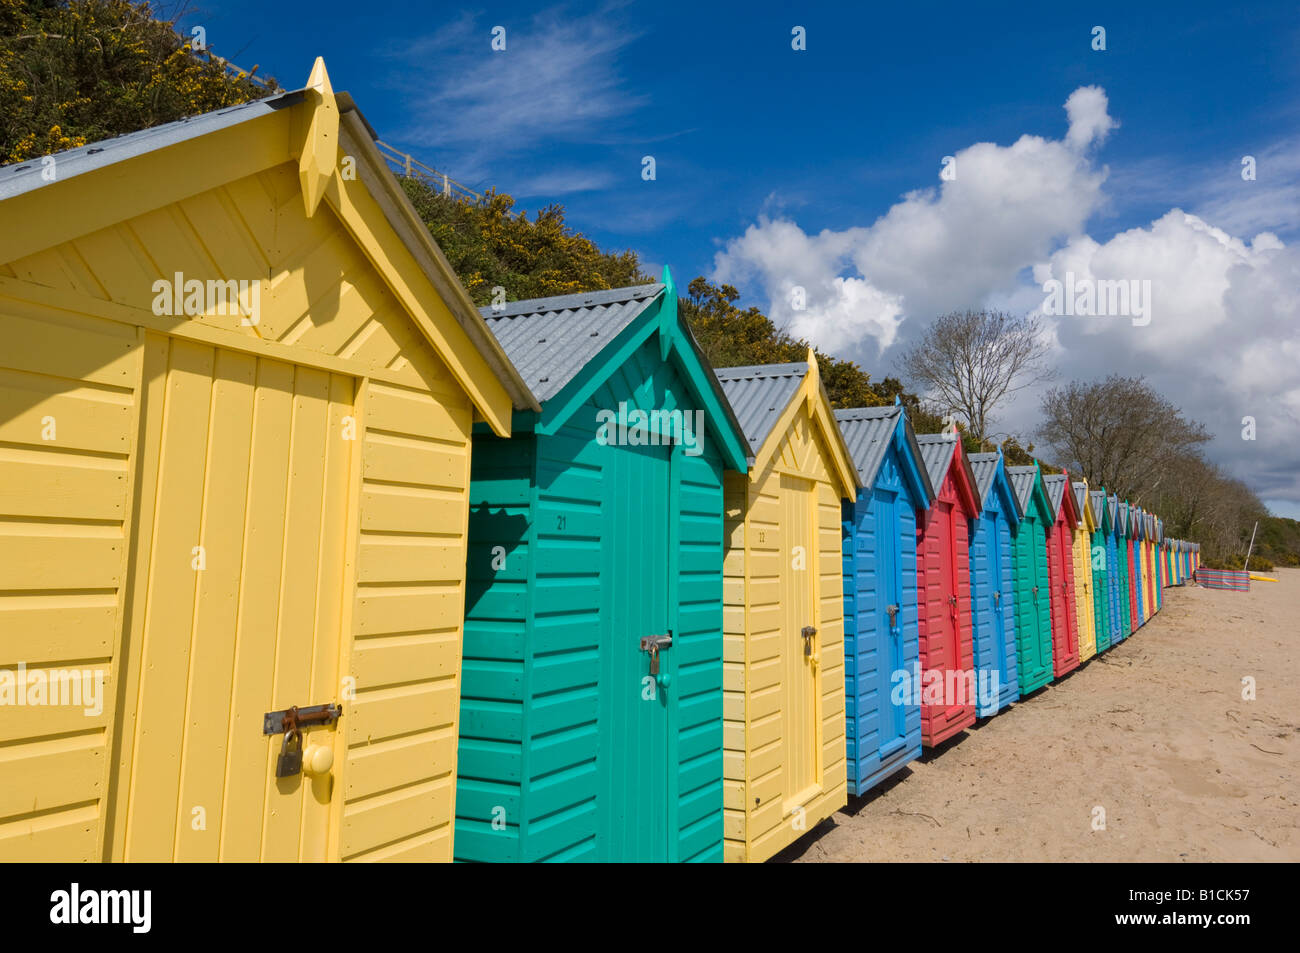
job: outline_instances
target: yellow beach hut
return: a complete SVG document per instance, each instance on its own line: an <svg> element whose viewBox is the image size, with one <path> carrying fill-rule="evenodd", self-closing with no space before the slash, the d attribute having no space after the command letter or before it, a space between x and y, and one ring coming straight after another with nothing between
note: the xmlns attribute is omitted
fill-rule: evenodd
<svg viewBox="0 0 1300 953"><path fill-rule="evenodd" d="M1081 663L1089 659L1097 653L1095 594L1092 561L1091 540L1099 521L1093 509L1087 481L1073 481L1071 487L1076 499L1080 517L1073 544L1075 594L1079 635L1079 657Z"/></svg>
<svg viewBox="0 0 1300 953"><path fill-rule="evenodd" d="M749 443L754 458L748 474L726 472L724 492L724 631L725 861L761 861L772 856L847 803L841 501L855 498L859 481L810 349L805 362L720 369L716 374Z"/></svg>
<svg viewBox="0 0 1300 953"><path fill-rule="evenodd" d="M451 854L471 428L477 420L508 435L513 408L535 404L377 151L371 130L346 93L335 94L319 59L305 88L0 170L0 663L0 681L21 671L27 704L0 705L0 860L449 860ZM32 687L57 685L75 690L35 702Z"/></svg>

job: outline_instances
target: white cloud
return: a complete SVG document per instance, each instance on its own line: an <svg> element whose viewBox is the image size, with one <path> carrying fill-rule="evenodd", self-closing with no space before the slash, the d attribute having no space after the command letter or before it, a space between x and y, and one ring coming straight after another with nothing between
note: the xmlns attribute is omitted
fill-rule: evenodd
<svg viewBox="0 0 1300 953"><path fill-rule="evenodd" d="M510 191L515 197L524 198L535 196L555 196L602 190L610 187L615 181L614 175L608 169L551 169L529 178L522 180L511 187Z"/></svg>
<svg viewBox="0 0 1300 953"><path fill-rule="evenodd" d="M1069 126L1065 142L1071 149L1082 150L1093 144L1101 145L1111 130L1118 127L1118 123L1109 115L1107 97L1103 89L1094 85L1077 88L1065 102Z"/></svg>
<svg viewBox="0 0 1300 953"><path fill-rule="evenodd" d="M1019 272L1047 256L1061 237L1079 234L1090 215L1102 206L1106 173L1065 143L1027 134L1008 147L982 142L955 153L955 178L909 193L871 226L808 235L788 218L762 218L716 255L713 276L717 280L757 279L771 300L771 316L780 325L795 327L821 347L855 348L872 339L879 353L895 342L902 315L934 315L1014 290ZM1079 102L1074 94L1079 138L1103 136L1105 97L1087 97ZM788 290L796 284L808 289L808 309L799 313L790 307Z"/></svg>
<svg viewBox="0 0 1300 953"><path fill-rule="evenodd" d="M1138 327L1127 317L1061 317L1050 324L1062 377L1088 380L1114 373L1145 376L1153 386L1216 435L1208 453L1280 510L1300 505L1300 246L1284 242L1300 204L1300 159L1293 140L1259 149L1260 180L1252 183L1222 173L1196 173L1180 188L1197 215L1176 208L1101 242L1086 233L1087 223L1112 202L1104 187L1109 171L1095 159L1096 149L1116 127L1103 89L1083 86L1067 99L1068 130L1061 141L1026 134L1008 147L982 142L956 153L956 179L909 193L872 224L809 235L790 217L763 217L716 253L713 277L735 283L757 282L769 298L772 319L827 350L861 360L875 376L888 369L887 359L937 315L956 308L990 306L1025 312L1041 307L1047 278L1133 279L1151 282L1151 322ZM1039 417L1037 396L1027 394L1004 410L1003 427L1031 436ZM792 285L807 287L808 309L798 313L789 306ZM1256 418L1257 440L1240 439L1244 416Z"/></svg>
<svg viewBox="0 0 1300 953"><path fill-rule="evenodd" d="M729 244L716 258L713 280L739 285L758 280L771 300L770 318L779 326L826 349L852 349L864 338L874 338L887 347L894 339L902 307L898 296L888 295L861 278L843 277L839 274L862 230L839 232L826 231L811 237L789 220L760 218L759 222ZM799 307L796 295L801 295L807 307Z"/></svg>
<svg viewBox="0 0 1300 953"><path fill-rule="evenodd" d="M492 50L493 30L501 21L463 15L429 35L392 47L393 54L415 63L437 62L437 71L417 71L423 85L407 91L411 115L419 118L400 133L400 138L414 146L435 147L454 162L462 175L480 171L488 158L525 150L537 154L546 143L589 139L594 130L637 109L644 100L630 92L618 67L618 53L638 37L607 7L580 16L556 7L536 14L530 21L506 21L505 52Z"/></svg>
<svg viewBox="0 0 1300 953"><path fill-rule="evenodd" d="M1085 278L1151 281L1151 324L1137 328L1125 317L1062 317L1055 330L1069 359L1069 375L1089 379L1112 371L1144 375L1191 417L1203 421L1215 436L1209 453L1264 496L1300 501L1300 477L1296 474L1300 440L1300 248L1286 246L1268 231L1246 241L1176 208L1145 227L1127 230L1101 244L1085 236L1068 243L1035 271L1035 278L1057 277L1073 270L1076 282ZM1256 440L1242 440L1242 417L1256 418Z"/></svg>

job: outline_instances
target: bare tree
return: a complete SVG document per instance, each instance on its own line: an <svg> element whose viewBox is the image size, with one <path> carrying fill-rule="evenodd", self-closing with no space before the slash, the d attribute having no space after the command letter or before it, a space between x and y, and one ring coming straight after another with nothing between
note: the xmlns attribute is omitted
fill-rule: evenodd
<svg viewBox="0 0 1300 953"><path fill-rule="evenodd" d="M1049 389L1042 401L1043 420L1038 433L1072 471L1080 471L1090 483L1138 503L1157 490L1175 464L1211 437L1200 424L1182 417L1178 408L1153 390L1143 379L1112 375L1101 381L1087 382L1074 381L1064 387ZM1208 481L1208 473L1195 471Z"/></svg>
<svg viewBox="0 0 1300 953"><path fill-rule="evenodd" d="M982 442L989 436L988 429L994 410L1009 395L1055 376L1047 361L1051 349L1044 336L1041 321L1037 316L1018 317L1001 311L966 311L944 314L931 325L923 338L901 356L899 369L917 386L927 391L933 402L946 412L964 415L971 435Z"/></svg>

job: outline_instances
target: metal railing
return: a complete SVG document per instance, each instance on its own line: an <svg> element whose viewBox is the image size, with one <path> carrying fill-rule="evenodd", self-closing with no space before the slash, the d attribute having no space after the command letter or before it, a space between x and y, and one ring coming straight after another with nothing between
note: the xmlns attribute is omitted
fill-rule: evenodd
<svg viewBox="0 0 1300 953"><path fill-rule="evenodd" d="M217 62L222 66L227 75L237 79L246 79L262 89L269 90L270 86L268 81L256 75L256 71L260 68L260 64L254 66L252 70L245 70L224 58L207 51L198 51L190 50L191 54L197 59L205 53L209 61Z"/></svg>
<svg viewBox="0 0 1300 953"><path fill-rule="evenodd" d="M478 203L484 201L484 195L452 179L448 174L438 171L416 159L411 155L395 148L379 140L375 140L377 147L394 172L400 175L419 179L432 187L445 197L453 197Z"/></svg>
<svg viewBox="0 0 1300 953"><path fill-rule="evenodd" d="M419 179L436 190L442 196L480 204L484 201L485 196L417 159L413 156L377 139L376 143L381 154L396 174ZM219 63L229 76L246 79L263 89L270 90L269 82L255 75L258 65L251 70L245 70L228 60L207 51L189 51L197 58L204 56L209 60Z"/></svg>

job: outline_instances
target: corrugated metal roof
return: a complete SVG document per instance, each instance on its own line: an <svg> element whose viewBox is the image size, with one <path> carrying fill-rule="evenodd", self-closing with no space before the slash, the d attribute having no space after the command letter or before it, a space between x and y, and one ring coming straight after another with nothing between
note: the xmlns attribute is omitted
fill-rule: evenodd
<svg viewBox="0 0 1300 953"><path fill-rule="evenodd" d="M871 486L883 460L901 413L901 408L897 406L885 406L836 410L835 415L854 463L865 487Z"/></svg>
<svg viewBox="0 0 1300 953"><path fill-rule="evenodd" d="M945 433L917 435L917 440L926 469L932 485L937 488L942 484L952 460L958 437L956 433L946 432Z"/></svg>
<svg viewBox="0 0 1300 953"><path fill-rule="evenodd" d="M1090 501L1099 527L1107 516L1108 502L1104 490L1094 490L1089 492Z"/></svg>
<svg viewBox="0 0 1300 953"><path fill-rule="evenodd" d="M1056 517L1060 513L1067 477L1063 474L1044 474L1043 479L1044 488L1048 498L1052 512Z"/></svg>
<svg viewBox="0 0 1300 953"><path fill-rule="evenodd" d="M872 487L900 418L903 417L904 437L916 462L927 505L936 495L924 467L920 465L921 451L911 425L898 405L840 409L833 412L863 486L868 489Z"/></svg>
<svg viewBox="0 0 1300 953"><path fill-rule="evenodd" d="M1076 504L1076 508L1079 514L1081 525L1084 521L1083 516L1085 508L1090 508L1090 502L1086 483L1082 481L1072 481L1071 486L1073 491Z"/></svg>
<svg viewBox="0 0 1300 953"><path fill-rule="evenodd" d="M557 394L628 325L663 293L665 287L662 282L626 288L532 299L510 303L497 312L490 306L480 308L479 312L538 401L545 402Z"/></svg>
<svg viewBox="0 0 1300 953"><path fill-rule="evenodd" d="M1113 527L1117 529L1121 528L1120 518L1121 519L1119 507L1120 505L1116 494L1113 494L1108 497L1108 504Z"/></svg>
<svg viewBox="0 0 1300 953"><path fill-rule="evenodd" d="M1028 514L1030 509L1034 484L1038 471L1037 467L1031 465L1007 467L1007 473L1022 513Z"/></svg>
<svg viewBox="0 0 1300 953"><path fill-rule="evenodd" d="M810 369L806 361L785 364L757 365L717 369L715 373L726 397L733 409L752 451L755 455L767 440L778 419L797 391Z"/></svg>
<svg viewBox="0 0 1300 953"><path fill-rule="evenodd" d="M981 502L987 499L988 494L992 488L996 476L998 462L1001 457L997 452L991 453L980 453L970 454L968 458Z"/></svg>
<svg viewBox="0 0 1300 953"><path fill-rule="evenodd" d="M304 90L284 92L262 99L156 126L54 154L57 182L267 115L301 102ZM50 184L42 174L45 167L40 157L0 168L0 201Z"/></svg>
<svg viewBox="0 0 1300 953"><path fill-rule="evenodd" d="M1130 518L1130 508L1126 501L1118 503L1118 524L1125 535L1131 535Z"/></svg>

